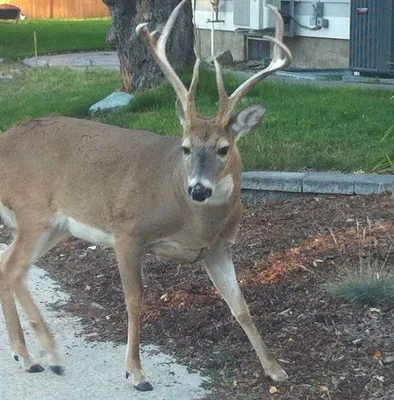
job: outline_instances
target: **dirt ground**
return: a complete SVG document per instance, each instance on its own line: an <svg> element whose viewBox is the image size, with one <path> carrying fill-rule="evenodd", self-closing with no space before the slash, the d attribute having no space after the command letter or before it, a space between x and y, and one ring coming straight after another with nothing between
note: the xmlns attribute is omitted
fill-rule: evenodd
<svg viewBox="0 0 394 400"><path fill-rule="evenodd" d="M286 383L276 384L266 379L255 354L245 335L212 285L200 264L178 266L149 256L144 263L145 304L142 319L142 342L157 344L193 369L201 371L212 378L213 391L208 400L246 399L264 399L299 400L316 399L367 400L371 399L394 400L394 364L388 363L394 353L394 307L384 309L351 305L340 299L333 299L324 291L323 284L337 276L343 268L357 268L361 260L381 260L394 269L394 255L390 246L394 239L394 199L390 194L358 197L334 197L268 201L260 204L246 205L234 253L238 276L255 322L267 343L291 377ZM121 286L113 251L75 239L69 239L51 251L39 263L74 296L67 309L83 317L86 335L92 340L126 341L126 315ZM357 221L367 228L367 237L360 240L356 230ZM3 240L9 239L9 233L4 227L0 232Z"/></svg>

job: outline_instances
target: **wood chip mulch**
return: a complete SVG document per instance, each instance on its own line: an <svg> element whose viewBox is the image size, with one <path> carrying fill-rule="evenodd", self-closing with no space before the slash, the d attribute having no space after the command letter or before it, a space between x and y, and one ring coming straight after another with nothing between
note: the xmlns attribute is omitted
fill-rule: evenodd
<svg viewBox="0 0 394 400"><path fill-rule="evenodd" d="M212 392L206 400L257 399L303 400L310 399L367 400L371 399L394 400L394 364L388 362L394 354L394 307L379 308L355 306L340 299L332 299L323 288L323 284L335 277L345 268L357 268L361 261L376 260L394 271L394 254L391 248L394 237L394 198L390 195L374 195L278 200L246 206L234 253L238 277L256 324L270 348L291 377L286 383L276 384L266 379L251 345L212 285L200 264L179 266L148 256L144 263L145 304L142 319L142 343L160 345L162 350L172 354L180 361L212 378ZM81 240L69 239L51 250L39 263L72 294L72 301L62 308L82 317L87 337L92 340L125 342L127 332L126 315L119 275L113 250L91 245ZM0 231L1 240L9 239L9 232L4 227Z"/></svg>

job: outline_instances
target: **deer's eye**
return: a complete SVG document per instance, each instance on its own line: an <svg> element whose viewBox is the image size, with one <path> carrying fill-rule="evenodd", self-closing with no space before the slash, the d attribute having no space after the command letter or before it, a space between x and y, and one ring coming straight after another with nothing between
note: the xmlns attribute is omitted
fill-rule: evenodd
<svg viewBox="0 0 394 400"><path fill-rule="evenodd" d="M189 155L191 153L191 149L189 147L183 146L182 145L182 150L185 155Z"/></svg>
<svg viewBox="0 0 394 400"><path fill-rule="evenodd" d="M225 156L227 155L229 150L229 146L225 146L223 147L222 147L217 150L217 154L221 156Z"/></svg>

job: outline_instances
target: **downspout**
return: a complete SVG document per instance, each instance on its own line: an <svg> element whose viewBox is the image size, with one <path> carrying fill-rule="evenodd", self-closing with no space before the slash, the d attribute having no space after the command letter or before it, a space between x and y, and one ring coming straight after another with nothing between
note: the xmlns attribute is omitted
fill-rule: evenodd
<svg viewBox="0 0 394 400"><path fill-rule="evenodd" d="M214 7L212 4L211 13L211 47L211 56L215 55L214 54L214 20L215 14Z"/></svg>
<svg viewBox="0 0 394 400"><path fill-rule="evenodd" d="M211 12L211 19L206 22L211 22L211 55L214 55L214 41L215 27L215 23L222 22L224 22L224 20L220 20L218 19L219 7L219 0L209 0L211 4L212 7Z"/></svg>

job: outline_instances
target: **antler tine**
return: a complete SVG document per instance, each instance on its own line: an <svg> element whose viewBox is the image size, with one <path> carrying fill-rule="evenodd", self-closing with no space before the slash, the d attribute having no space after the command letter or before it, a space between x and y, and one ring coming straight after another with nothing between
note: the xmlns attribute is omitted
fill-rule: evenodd
<svg viewBox="0 0 394 400"><path fill-rule="evenodd" d="M214 58L214 62L216 74L217 87L219 96L219 105L220 103L219 111L217 117L217 121L221 121L225 116L226 111L228 108L229 97L224 85L222 70L220 65L216 58L215 60Z"/></svg>
<svg viewBox="0 0 394 400"><path fill-rule="evenodd" d="M188 95L188 109L191 113L192 111L196 112L195 104L195 100L198 82L199 80L199 74L200 58L198 57L197 56L193 71L193 75L191 83L189 88Z"/></svg>
<svg viewBox="0 0 394 400"><path fill-rule="evenodd" d="M222 117L222 122L227 123L231 116L232 112L241 99L260 81L269 75L280 69L287 67L292 62L292 56L290 51L287 46L283 43L284 29L284 23L282 17L277 8L271 5L265 5L274 12L276 19L276 28L275 37L267 36L263 36L263 38L274 43L273 57L269 65L264 69L251 77L238 87L230 96L227 101L221 102L218 117Z"/></svg>
<svg viewBox="0 0 394 400"><path fill-rule="evenodd" d="M146 23L138 25L136 29L136 33L143 38L148 48L168 80L174 89L183 109L185 113L187 112L188 92L180 79L173 69L168 60L165 51L167 40L170 34L174 24L179 14L181 7L189 0L182 0L172 12L167 22L164 27L161 36L155 31L151 33Z"/></svg>
<svg viewBox="0 0 394 400"><path fill-rule="evenodd" d="M263 36L263 38L274 43L273 56L271 62L267 67L250 78L241 85L231 94L230 99L233 104L236 105L242 97L243 97L260 81L269 75L280 69L287 67L292 62L292 56L290 51L287 46L283 43L284 29L284 24L283 19L277 8L271 5L265 5L274 12L276 19L276 28L275 37L267 36ZM284 54L284 58L282 58L282 51Z"/></svg>

